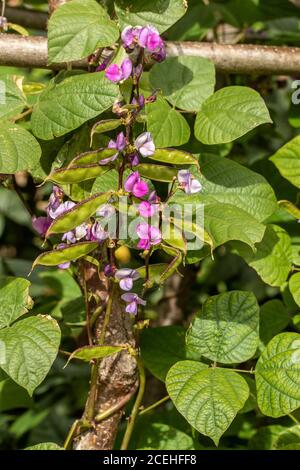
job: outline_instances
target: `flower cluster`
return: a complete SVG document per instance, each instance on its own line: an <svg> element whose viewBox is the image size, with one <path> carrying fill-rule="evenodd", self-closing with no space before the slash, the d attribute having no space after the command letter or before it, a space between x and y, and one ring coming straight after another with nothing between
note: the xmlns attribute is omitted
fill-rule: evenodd
<svg viewBox="0 0 300 470"><path fill-rule="evenodd" d="M124 29L121 35L123 46L130 55L136 48L143 49L146 61L148 57L158 62L165 60L166 55L164 43L156 28L150 25L144 27L138 26L135 27L129 26ZM105 62L98 67L96 71L100 71L106 69L105 74L109 80L115 83L121 83L126 80L132 75L135 80L139 80L142 72L143 66L142 64L137 64L135 68L130 58L126 57L120 65L113 63L106 68L107 62Z"/></svg>

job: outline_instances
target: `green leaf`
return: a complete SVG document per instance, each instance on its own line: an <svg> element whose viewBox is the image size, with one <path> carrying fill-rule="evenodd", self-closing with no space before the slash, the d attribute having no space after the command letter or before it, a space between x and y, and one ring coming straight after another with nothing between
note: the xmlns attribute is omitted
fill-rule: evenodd
<svg viewBox="0 0 300 470"><path fill-rule="evenodd" d="M36 451L44 451L55 450L53 451L62 450L66 450L55 443L49 442L45 442L43 443L37 444L33 446L28 447L25 449L23 450Z"/></svg>
<svg viewBox="0 0 300 470"><path fill-rule="evenodd" d="M57 184L70 184L79 183L87 180L94 179L108 171L108 167L102 166L98 164L91 164L89 165L71 166L53 171L46 179L51 181Z"/></svg>
<svg viewBox="0 0 300 470"><path fill-rule="evenodd" d="M193 195L186 195L182 192L177 192L171 200L179 203L181 202L212 204L219 203L223 207L227 204L241 209L251 215L260 222L262 222L276 211L277 207L276 197L273 190L264 177L233 161L210 154L202 154L199 158L199 162L202 175L200 179L203 188L201 192ZM199 176L197 170L192 168L191 170L199 180Z"/></svg>
<svg viewBox="0 0 300 470"><path fill-rule="evenodd" d="M45 378L57 354L60 342L60 330L56 321L48 316L39 315L35 317L32 317L21 320L11 326L0 331L0 340L4 342L6 355L6 362L1 365L2 369L18 384L27 390L31 397L34 390Z"/></svg>
<svg viewBox="0 0 300 470"><path fill-rule="evenodd" d="M141 334L141 355L147 369L156 377L164 382L168 371L172 365L181 360L189 358L187 356L185 344L185 329L181 326L173 326L168 326L145 329Z"/></svg>
<svg viewBox="0 0 300 470"><path fill-rule="evenodd" d="M32 306L32 301L29 296L29 292L30 282L22 278L5 277L0 279L0 296L1 300L0 307L0 329L11 324L18 318L27 312Z"/></svg>
<svg viewBox="0 0 300 470"><path fill-rule="evenodd" d="M202 310L195 317L187 332L186 341L188 349L199 357L203 356L210 360L226 364L244 362L252 357L255 353L259 343L259 309L256 298L251 292L237 291L232 291L210 297L204 304Z"/></svg>
<svg viewBox="0 0 300 470"><path fill-rule="evenodd" d="M277 418L289 414L300 406L300 335L296 333L281 333L272 339L262 353L257 363L255 371L258 404L260 409L265 415Z"/></svg>
<svg viewBox="0 0 300 470"><path fill-rule="evenodd" d="M143 163L136 166L135 169L139 172L141 176L155 181L166 182L172 182L177 175L178 171L177 169L166 166L159 165L155 164L146 164Z"/></svg>
<svg viewBox="0 0 300 470"><path fill-rule="evenodd" d="M292 295L296 303L300 306L300 272L292 275L289 281L289 288Z"/></svg>
<svg viewBox="0 0 300 470"><path fill-rule="evenodd" d="M237 250L239 255L243 257L248 264L257 272L264 282L272 286L277 286L279 287L284 285L292 267L292 256L291 241L290 237L286 231L277 225L267 225L264 236L261 242L256 245L256 251L254 252L247 247L242 245L233 245L238 246Z"/></svg>
<svg viewBox="0 0 300 470"><path fill-rule="evenodd" d="M300 435L300 430L299 426L295 425L290 427L279 425L269 425L271 426L260 427L250 442L250 450L278 450L299 443Z"/></svg>
<svg viewBox="0 0 300 470"><path fill-rule="evenodd" d="M242 136L259 125L272 122L269 113L263 100L259 94L251 88L238 86L231 86L220 89L204 102L197 116L195 124L195 137L203 143L208 145L226 143L230 142Z"/></svg>
<svg viewBox="0 0 300 470"><path fill-rule="evenodd" d="M28 408L32 406L33 402L26 391L10 379L9 378L0 382L0 410L1 412L18 408Z"/></svg>
<svg viewBox="0 0 300 470"><path fill-rule="evenodd" d="M48 24L48 54L50 63L68 62L86 57L95 51L97 48L111 46L117 41L119 35L119 31L117 26L109 17L104 8L99 5L95 0L74 0L63 5L52 14Z"/></svg>
<svg viewBox="0 0 300 470"><path fill-rule="evenodd" d="M179 165L198 165L198 160L191 154L185 151L169 148L157 148L152 156L147 157L148 159L168 164Z"/></svg>
<svg viewBox="0 0 300 470"><path fill-rule="evenodd" d="M4 95L4 99L0 99L0 116L2 119L6 119L17 116L27 105L27 101L25 96L23 92L23 77L14 75L0 75L0 96Z"/></svg>
<svg viewBox="0 0 300 470"><path fill-rule="evenodd" d="M46 238L54 234L62 233L67 232L71 230L90 218L97 210L100 207L104 204L111 198L112 192L105 193L100 193L94 195L88 199L77 204L71 209L65 212L56 218L51 225L46 234Z"/></svg>
<svg viewBox="0 0 300 470"><path fill-rule="evenodd" d="M245 380L235 372L228 369L210 368L201 363L189 361L182 361L175 364L170 370L167 376L166 382L167 390L174 404L178 410L193 427L202 434L209 436L217 446L220 438L229 426L238 412L244 405L249 395L249 389Z"/></svg>
<svg viewBox="0 0 300 470"><path fill-rule="evenodd" d="M204 218L205 228L210 235L213 241L213 246L216 247L232 240L238 240L243 242L250 246L253 250L255 248L255 244L262 240L265 230L265 226L257 221L254 217L250 215L245 211L231 204L224 204L216 203L214 204L209 204L204 206Z"/></svg>
<svg viewBox="0 0 300 470"><path fill-rule="evenodd" d="M56 266L68 262L74 261L88 254L99 246L98 242L81 242L68 246L65 248L60 248L50 251L43 253L37 257L32 266L32 270L36 265L52 266Z"/></svg>
<svg viewBox="0 0 300 470"><path fill-rule="evenodd" d="M160 64L155 64L151 70L149 77L151 85L155 89L161 89L164 96L172 105L178 108L189 111L199 111L203 102L214 92L215 82L215 69L214 65L210 60L200 57L189 57L182 56L178 57L170 57Z"/></svg>
<svg viewBox="0 0 300 470"><path fill-rule="evenodd" d="M119 20L121 28L122 29L129 25L136 26L140 25L144 26L148 24L152 25L157 28L160 33L163 32L175 23L186 13L186 5L184 0L153 0L150 2L147 0L136 0L133 2L130 0L117 0L115 3L115 10Z"/></svg>
<svg viewBox="0 0 300 470"><path fill-rule="evenodd" d="M194 446L192 437L178 429L174 427L164 423L147 423L147 426L143 427L143 432L138 438L137 446L137 450L193 450Z"/></svg>
<svg viewBox="0 0 300 470"><path fill-rule="evenodd" d="M77 128L85 122L97 116L112 106L118 95L118 86L109 81L102 72L92 74L83 73L71 76L62 81L52 81L46 89L41 93L35 106L31 118L33 133L42 140L49 140L67 133Z"/></svg>
<svg viewBox="0 0 300 470"><path fill-rule="evenodd" d="M188 142L190 137L190 128L185 118L180 113L180 112L171 107L166 100L159 96L155 102L150 104L146 105L147 129L151 133L157 147L179 146Z"/></svg>
<svg viewBox="0 0 300 470"><path fill-rule="evenodd" d="M38 163L41 155L41 149L39 144L35 138L25 129L16 124L5 121L0 122L0 173L11 174L20 171L29 171L35 167Z"/></svg>
<svg viewBox="0 0 300 470"><path fill-rule="evenodd" d="M72 359L77 359L81 360L85 362L89 362L94 359L98 359L106 357L117 353L126 348L123 346L85 346L75 350L69 357L67 362L65 366L66 367Z"/></svg>
<svg viewBox="0 0 300 470"><path fill-rule="evenodd" d="M278 299L274 299L268 301L261 306L260 311L260 337L262 341L265 345L276 335L286 328L289 322L289 316L286 308L282 301Z"/></svg>
<svg viewBox="0 0 300 470"><path fill-rule="evenodd" d="M300 188L300 136L297 136L291 140L280 148L270 159L279 171L281 175L291 183L298 188Z"/></svg>

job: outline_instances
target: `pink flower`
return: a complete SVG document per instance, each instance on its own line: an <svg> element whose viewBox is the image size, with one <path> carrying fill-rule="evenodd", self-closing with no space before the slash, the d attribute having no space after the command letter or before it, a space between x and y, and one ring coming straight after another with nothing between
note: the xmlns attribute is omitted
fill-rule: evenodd
<svg viewBox="0 0 300 470"><path fill-rule="evenodd" d="M142 180L141 179L138 171L131 173L127 178L124 184L124 187L125 191L130 192L136 197L142 197L146 195L148 193L149 189L147 183Z"/></svg>
<svg viewBox="0 0 300 470"><path fill-rule="evenodd" d="M120 132L117 137L116 141L112 139L109 141L108 146L109 149L115 149L118 151L112 156L104 159L99 162L100 165L107 165L105 164L115 161L118 156L119 152L123 151L126 145L126 140L125 136L123 132Z"/></svg>
<svg viewBox="0 0 300 470"><path fill-rule="evenodd" d="M193 194L201 191L202 187L201 183L192 176L189 170L180 170L177 177L181 188L185 191L186 194Z"/></svg>
<svg viewBox="0 0 300 470"><path fill-rule="evenodd" d="M122 290L128 291L132 289L133 285L133 281L139 278L140 276L138 272L136 270L128 268L124 268L116 271L115 276L120 281L119 283Z"/></svg>
<svg viewBox="0 0 300 470"><path fill-rule="evenodd" d="M139 223L136 228L136 232L138 236L140 239L137 246L142 249L147 251L150 247L158 244L161 243L162 238L161 231L157 228L146 223Z"/></svg>
<svg viewBox="0 0 300 470"><path fill-rule="evenodd" d="M144 48L146 48L150 51L154 51L159 47L161 46L162 41L159 34L158 30L154 27L149 25L144 27L140 30L139 35L138 41L140 46Z"/></svg>
<svg viewBox="0 0 300 470"><path fill-rule="evenodd" d="M143 201L139 204L138 208L139 214L143 217L147 218L153 216L155 212L155 207L147 201Z"/></svg>
<svg viewBox="0 0 300 470"><path fill-rule="evenodd" d="M138 136L135 140L135 146L142 156L147 157L153 155L155 151L155 145L154 143L150 132L145 132Z"/></svg>
<svg viewBox="0 0 300 470"><path fill-rule="evenodd" d="M132 63L130 59L131 58L125 58L122 63L120 67L116 64L111 64L106 70L105 74L108 79L113 82L116 83L123 81L127 79L128 79L132 72Z"/></svg>
<svg viewBox="0 0 300 470"><path fill-rule="evenodd" d="M133 49L137 44L141 27L139 26L135 27L129 26L127 26L123 31L121 34L121 38L123 43L124 48L129 49Z"/></svg>
<svg viewBox="0 0 300 470"><path fill-rule="evenodd" d="M47 208L47 215L54 219L53 214L58 207L59 207L62 202L64 193L63 192L58 186L54 185L52 189L52 192L49 198L49 202Z"/></svg>
<svg viewBox="0 0 300 470"><path fill-rule="evenodd" d="M128 313L136 315L138 310L138 306L139 304L144 306L146 305L146 301L138 297L138 295L134 293L126 293L121 296L122 300L123 300L128 304L125 310Z"/></svg>
<svg viewBox="0 0 300 470"><path fill-rule="evenodd" d="M96 241L101 242L107 238L108 236L107 232L104 230L100 222L95 222L92 226L89 231L88 237L90 241Z"/></svg>

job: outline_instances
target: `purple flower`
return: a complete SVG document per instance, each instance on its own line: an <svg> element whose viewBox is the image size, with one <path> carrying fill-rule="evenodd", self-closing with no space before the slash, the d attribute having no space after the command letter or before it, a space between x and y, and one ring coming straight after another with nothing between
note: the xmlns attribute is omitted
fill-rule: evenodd
<svg viewBox="0 0 300 470"><path fill-rule="evenodd" d="M140 46L149 50L150 51L154 51L161 46L162 42L162 38L161 40L158 30L154 27L149 25L144 27L140 30L139 35L138 41Z"/></svg>
<svg viewBox="0 0 300 470"><path fill-rule="evenodd" d="M133 281L139 278L140 276L138 272L136 270L128 268L124 268L116 271L115 276L120 282L119 283L122 290L128 291L132 289L133 285Z"/></svg>
<svg viewBox="0 0 300 470"><path fill-rule="evenodd" d="M95 222L92 226L89 231L88 237L90 241L96 241L101 242L107 238L108 236L107 232L104 230L100 222Z"/></svg>
<svg viewBox="0 0 300 470"><path fill-rule="evenodd" d="M137 45L139 37L140 30L143 29L139 26L135 27L129 26L127 26L123 31L121 34L121 38L123 43L124 48L128 49L132 49Z"/></svg>
<svg viewBox="0 0 300 470"><path fill-rule="evenodd" d="M138 165L140 161L138 153L137 152L130 155L129 156L129 160L131 167L137 166Z"/></svg>
<svg viewBox="0 0 300 470"><path fill-rule="evenodd" d="M45 236L46 233L52 222L52 220L49 216L45 217L39 217L33 216L32 219L32 225L34 229L39 235L44 236Z"/></svg>
<svg viewBox="0 0 300 470"><path fill-rule="evenodd" d="M155 212L155 206L151 204L147 201L143 201L139 204L138 209L139 213L142 217L146 217L147 218L153 216Z"/></svg>
<svg viewBox="0 0 300 470"><path fill-rule="evenodd" d="M162 238L161 231L157 228L146 223L139 223L136 228L136 232L138 236L140 239L137 246L142 249L147 251L150 247L158 244L161 243Z"/></svg>
<svg viewBox="0 0 300 470"><path fill-rule="evenodd" d="M111 216L115 214L115 208L110 204L102 204L104 205L100 206L96 212L96 216L98 217L102 217L106 218Z"/></svg>
<svg viewBox="0 0 300 470"><path fill-rule="evenodd" d="M138 306L139 304L144 306L147 304L146 303L143 299L139 298L137 294L133 293L126 293L121 296L122 300L123 300L128 304L125 310L128 313L136 315L138 310Z"/></svg>
<svg viewBox="0 0 300 470"><path fill-rule="evenodd" d="M49 209L49 215L50 215L52 219L56 219L57 217L70 210L76 205L74 202L70 201L66 201L66 202L60 204L55 210L51 209Z"/></svg>
<svg viewBox="0 0 300 470"><path fill-rule="evenodd" d="M104 272L105 276L110 277L114 276L115 270L114 266L110 265L106 265L104 269Z"/></svg>
<svg viewBox="0 0 300 470"><path fill-rule="evenodd" d="M116 64L111 64L106 70L105 74L108 79L113 82L116 83L123 81L127 79L128 79L132 72L132 63L130 59L131 58L125 58L122 63L120 67Z"/></svg>
<svg viewBox="0 0 300 470"><path fill-rule="evenodd" d="M147 157L153 155L155 151L155 145L154 143L150 132L145 132L138 136L135 140L135 146L142 156Z"/></svg>
<svg viewBox="0 0 300 470"><path fill-rule="evenodd" d="M125 191L130 192L136 197L142 197L146 195L148 193L149 189L147 183L142 180L141 179L138 171L131 173L127 178L124 184L124 187Z"/></svg>
<svg viewBox="0 0 300 470"><path fill-rule="evenodd" d="M49 198L49 202L47 208L47 215L54 219L53 214L58 207L59 207L62 202L64 193L63 192L58 186L54 185L52 189L52 192Z"/></svg>
<svg viewBox="0 0 300 470"><path fill-rule="evenodd" d="M88 227L86 223L83 223L74 229L70 231L65 233L62 238L62 241L64 241L68 243L68 244L73 243L75 243L88 235Z"/></svg>
<svg viewBox="0 0 300 470"><path fill-rule="evenodd" d="M115 149L118 151L112 156L104 159L99 162L100 165L105 165L108 163L115 161L118 156L118 152L119 152L123 151L126 145L126 140L125 136L123 132L120 132L117 137L116 141L112 139L109 141L108 146L109 149Z"/></svg>
<svg viewBox="0 0 300 470"><path fill-rule="evenodd" d="M178 173L178 179L180 186L185 192L187 194L193 194L198 192L202 190L202 186L201 183L192 176L189 170L180 170Z"/></svg>

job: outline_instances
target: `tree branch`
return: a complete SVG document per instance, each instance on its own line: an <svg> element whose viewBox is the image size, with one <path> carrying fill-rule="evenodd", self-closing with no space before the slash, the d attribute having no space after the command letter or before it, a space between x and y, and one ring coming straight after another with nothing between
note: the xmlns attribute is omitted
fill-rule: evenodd
<svg viewBox="0 0 300 470"><path fill-rule="evenodd" d="M214 62L217 70L229 73L242 73L247 74L274 75L285 74L290 75L299 74L300 70L300 48L292 47L263 46L259 45L234 45L199 42L166 42L167 54L169 57L186 56L200 56L208 58ZM8 34L0 34L0 65L9 65L13 66L47 68L57 70L65 68L67 64L55 64L47 65L47 38L38 36L24 37L18 35ZM87 68L87 60L83 60L72 63L74 68Z"/></svg>
<svg viewBox="0 0 300 470"><path fill-rule="evenodd" d="M5 10L5 15L9 22L15 23L20 25L26 28L30 28L40 30L45 30L47 26L47 20L48 16L47 13L42 12L34 10L31 10L23 8L16 8L7 6Z"/></svg>

